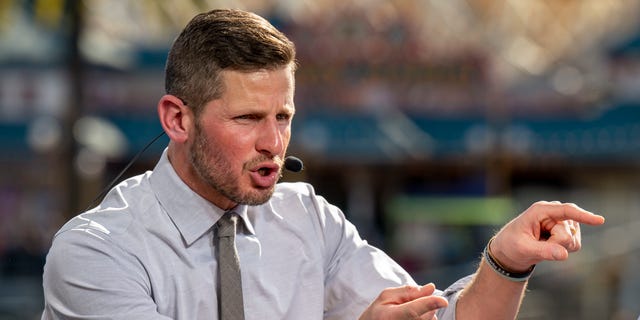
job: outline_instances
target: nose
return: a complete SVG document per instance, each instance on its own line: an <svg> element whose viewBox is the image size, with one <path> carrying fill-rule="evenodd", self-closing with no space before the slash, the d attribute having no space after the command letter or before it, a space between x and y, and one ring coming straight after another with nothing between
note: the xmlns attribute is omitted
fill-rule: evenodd
<svg viewBox="0 0 640 320"><path fill-rule="evenodd" d="M270 119L264 121L256 142L256 147L257 151L268 156L279 155L283 153L285 147L285 137L288 126L284 126L274 119Z"/></svg>

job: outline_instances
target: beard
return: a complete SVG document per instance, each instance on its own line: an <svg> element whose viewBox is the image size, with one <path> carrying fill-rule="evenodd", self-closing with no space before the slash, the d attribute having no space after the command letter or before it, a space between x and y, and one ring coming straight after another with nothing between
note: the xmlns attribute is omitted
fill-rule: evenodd
<svg viewBox="0 0 640 320"><path fill-rule="evenodd" d="M201 128L199 121L195 120L195 139L190 151L190 163L200 178L210 187L223 196L238 204L251 205L259 205L268 201L274 192L275 186L265 189L250 188L249 190L243 190L239 182L240 178L233 175L232 169L234 165L224 156L223 152L214 152L208 139ZM251 160L250 164L258 163L262 161L269 160L266 156Z"/></svg>

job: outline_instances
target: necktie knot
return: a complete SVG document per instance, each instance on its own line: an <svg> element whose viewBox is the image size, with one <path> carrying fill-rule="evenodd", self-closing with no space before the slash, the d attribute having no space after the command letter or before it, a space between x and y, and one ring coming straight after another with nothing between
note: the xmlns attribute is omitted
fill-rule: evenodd
<svg viewBox="0 0 640 320"><path fill-rule="evenodd" d="M234 213L226 213L219 219L217 223L218 227L218 237L235 237L237 226L238 216Z"/></svg>

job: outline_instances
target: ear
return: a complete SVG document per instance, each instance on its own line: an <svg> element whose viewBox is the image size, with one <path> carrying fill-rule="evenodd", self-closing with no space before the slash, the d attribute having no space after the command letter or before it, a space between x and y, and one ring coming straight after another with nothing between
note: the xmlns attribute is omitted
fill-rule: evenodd
<svg viewBox="0 0 640 320"><path fill-rule="evenodd" d="M171 95L165 95L159 100L157 108L160 122L167 136L173 141L180 143L185 142L188 138L194 119L192 110L187 106L178 97Z"/></svg>

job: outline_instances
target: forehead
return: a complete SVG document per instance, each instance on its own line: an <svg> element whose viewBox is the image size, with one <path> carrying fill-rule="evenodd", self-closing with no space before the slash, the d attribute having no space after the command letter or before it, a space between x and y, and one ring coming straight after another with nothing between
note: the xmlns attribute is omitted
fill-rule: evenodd
<svg viewBox="0 0 640 320"><path fill-rule="evenodd" d="M292 96L295 86L294 74L291 65L275 69L263 69L248 71L224 70L221 74L224 88L222 94L222 99L243 98L253 97L256 98L260 97L264 98L269 96L274 97L283 96Z"/></svg>

